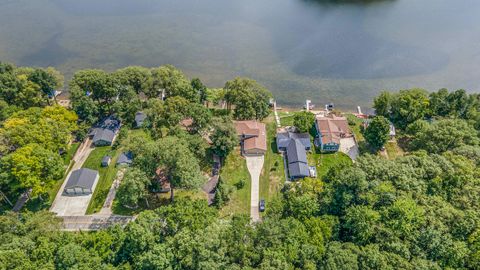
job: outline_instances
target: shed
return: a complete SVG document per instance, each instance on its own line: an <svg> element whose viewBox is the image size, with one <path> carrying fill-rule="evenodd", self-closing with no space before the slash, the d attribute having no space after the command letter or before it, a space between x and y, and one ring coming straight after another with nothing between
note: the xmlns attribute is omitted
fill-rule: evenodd
<svg viewBox="0 0 480 270"><path fill-rule="evenodd" d="M116 165L119 166L130 166L132 164L133 160L133 154L130 152L123 152L119 157L117 160Z"/></svg>
<svg viewBox="0 0 480 270"><path fill-rule="evenodd" d="M84 168L73 171L70 175L64 189L65 194L70 195L87 195L92 194L99 178L99 172L94 170Z"/></svg>
<svg viewBox="0 0 480 270"><path fill-rule="evenodd" d="M104 156L102 159L101 166L103 167L107 167L109 166L111 161L111 157L109 156Z"/></svg>

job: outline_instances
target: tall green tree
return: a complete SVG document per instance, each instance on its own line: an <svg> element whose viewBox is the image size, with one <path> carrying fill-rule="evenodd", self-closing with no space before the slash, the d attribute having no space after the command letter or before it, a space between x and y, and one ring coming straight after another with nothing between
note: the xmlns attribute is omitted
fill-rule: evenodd
<svg viewBox="0 0 480 270"><path fill-rule="evenodd" d="M148 206L147 195L147 187L150 183L150 179L148 178L146 174L137 168L132 168L127 170L118 189L117 195L119 202L128 207L137 208L139 200L145 200Z"/></svg>
<svg viewBox="0 0 480 270"><path fill-rule="evenodd" d="M313 113L305 111L301 111L303 112L296 113L294 116L294 126L301 132L309 132L312 127L314 124L315 119L315 115Z"/></svg>
<svg viewBox="0 0 480 270"><path fill-rule="evenodd" d="M236 119L243 120L253 119L262 120L269 114L269 102L272 94L264 87L252 79L238 77L233 80L226 82L224 89L226 92L225 98L229 106L234 106L234 116Z"/></svg>
<svg viewBox="0 0 480 270"><path fill-rule="evenodd" d="M365 130L363 134L367 142L375 151L381 148L385 145L389 138L390 125L388 120L382 116L375 116Z"/></svg>
<svg viewBox="0 0 480 270"><path fill-rule="evenodd" d="M216 118L212 121L214 130L210 137L212 141L212 149L217 155L221 157L225 157L239 144L239 140L232 120L228 117L223 117L219 118Z"/></svg>

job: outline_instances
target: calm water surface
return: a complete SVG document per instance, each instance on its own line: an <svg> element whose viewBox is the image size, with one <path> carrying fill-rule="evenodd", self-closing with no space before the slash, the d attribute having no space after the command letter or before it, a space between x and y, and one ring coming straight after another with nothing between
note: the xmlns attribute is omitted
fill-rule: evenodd
<svg viewBox="0 0 480 270"><path fill-rule="evenodd" d="M357 105L368 106L372 97L383 89L394 90L419 86L432 91L442 87L454 89L463 88L473 92L480 88L480 0L412 0L356 1L352 4L333 0L71 0L0 0L0 60L12 62L18 65L55 66L70 77L75 70L94 67L110 70L129 65L159 66L165 64L172 64L182 69L191 77L199 77L211 87L220 87L227 80L240 75L254 78L269 88L282 104L294 106L309 98L318 104L332 101L341 107L353 109Z"/></svg>

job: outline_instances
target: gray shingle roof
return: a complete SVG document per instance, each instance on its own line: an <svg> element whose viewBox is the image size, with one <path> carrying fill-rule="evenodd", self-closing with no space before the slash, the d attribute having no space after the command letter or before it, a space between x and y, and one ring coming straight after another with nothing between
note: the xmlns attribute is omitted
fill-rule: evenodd
<svg viewBox="0 0 480 270"><path fill-rule="evenodd" d="M292 163L288 164L288 168L290 177L294 178L303 177L307 177L310 175L309 170L309 168L307 164L302 162L294 162L296 163Z"/></svg>
<svg viewBox="0 0 480 270"><path fill-rule="evenodd" d="M65 186L65 188L69 188L80 187L87 189L92 189L94 185L96 179L98 175L98 171L93 170L85 168L81 168L83 169L79 169L72 172Z"/></svg>
<svg viewBox="0 0 480 270"><path fill-rule="evenodd" d="M298 140L291 139L290 142L287 147L287 155L288 163L301 162L307 163L307 160L306 151L303 144Z"/></svg>
<svg viewBox="0 0 480 270"><path fill-rule="evenodd" d="M128 152L123 152L119 157L117 160L117 164L131 164L133 161L132 153Z"/></svg>
<svg viewBox="0 0 480 270"><path fill-rule="evenodd" d="M112 143L115 137L115 132L109 129L97 129L92 140L95 143L99 141L106 141Z"/></svg>
<svg viewBox="0 0 480 270"><path fill-rule="evenodd" d="M276 142L277 140L277 146L279 149L282 148L286 148L289 144L291 139L296 139L298 140L304 145L305 149L310 149L311 147L310 134L306 133L282 132L284 133L279 133L278 132Z"/></svg>
<svg viewBox="0 0 480 270"><path fill-rule="evenodd" d="M139 127L143 125L143 123L146 118L147 117L145 113L141 112L137 112L135 116L135 118L136 126Z"/></svg>

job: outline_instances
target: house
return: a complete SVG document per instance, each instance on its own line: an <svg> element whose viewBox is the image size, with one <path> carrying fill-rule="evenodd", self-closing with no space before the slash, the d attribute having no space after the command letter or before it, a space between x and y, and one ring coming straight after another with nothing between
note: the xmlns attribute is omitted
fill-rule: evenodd
<svg viewBox="0 0 480 270"><path fill-rule="evenodd" d="M265 124L259 122L257 121L250 120L246 121L235 121L235 127L240 140L241 146L242 155L249 156L255 156L264 155L267 150L266 135L266 131Z"/></svg>
<svg viewBox="0 0 480 270"><path fill-rule="evenodd" d="M119 120L112 116L106 118L93 127L89 135L92 139L93 145L98 146L107 146L112 145L121 126L121 124Z"/></svg>
<svg viewBox="0 0 480 270"><path fill-rule="evenodd" d="M135 123L137 128L139 128L143 126L144 122L147 117L145 113L141 112L137 112L135 115Z"/></svg>
<svg viewBox="0 0 480 270"><path fill-rule="evenodd" d="M70 175L64 189L64 193L68 195L87 195L92 194L99 178L99 172L94 170L84 168L73 171Z"/></svg>
<svg viewBox="0 0 480 270"><path fill-rule="evenodd" d="M103 167L108 167L110 165L111 161L111 157L109 156L105 156L102 158L101 165Z"/></svg>
<svg viewBox="0 0 480 270"><path fill-rule="evenodd" d="M305 150L309 151L311 149L311 145L310 136L308 133L296 133L282 129L282 130L277 131L277 135L276 139L277 149L279 152L283 152L287 150L287 147L292 139L294 140L298 140L304 145L305 149Z"/></svg>
<svg viewBox="0 0 480 270"><path fill-rule="evenodd" d="M320 148L324 152L335 152L339 150L340 146L340 142L342 138L349 138L353 137L353 133L350 130L346 117L341 117L333 115L326 116L317 116L315 123L317 134L315 141L315 145Z"/></svg>
<svg viewBox="0 0 480 270"><path fill-rule="evenodd" d="M291 139L289 144L287 147L287 156L288 168L290 179L294 180L310 176L309 167L307 161L307 157L304 145L298 140Z"/></svg>
<svg viewBox="0 0 480 270"><path fill-rule="evenodd" d="M133 154L130 152L122 152L118 158L116 164L118 166L130 166L133 162Z"/></svg>

